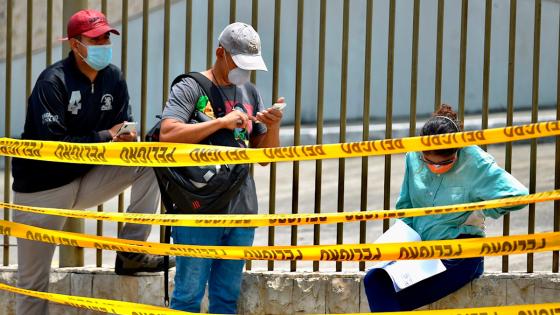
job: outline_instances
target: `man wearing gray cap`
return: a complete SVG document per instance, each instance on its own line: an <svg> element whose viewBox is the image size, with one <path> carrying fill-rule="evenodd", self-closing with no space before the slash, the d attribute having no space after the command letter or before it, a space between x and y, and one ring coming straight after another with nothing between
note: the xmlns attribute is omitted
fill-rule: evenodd
<svg viewBox="0 0 560 315"><path fill-rule="evenodd" d="M219 45L216 50L216 61L212 67L198 75L196 80L192 77L185 77L171 88L170 96L163 113L160 135L160 141L186 143L200 143L211 136L222 135L235 139L230 145L238 147L279 147L279 131L283 108L285 104L283 98L279 98L273 107L264 110L262 99L256 87L248 81L252 70L268 71L261 55L260 35L249 25L237 22L227 26L219 36ZM232 314L236 313L244 260L207 259L184 257L178 257L174 291L171 302L171 308L191 312L200 312L200 304L208 282L209 304L209 313ZM254 228L225 228L173 227L172 236L175 244L237 246L252 246L254 235ZM244 180L239 191L230 201L223 213L234 214L254 214L258 213L255 183L249 173ZM211 119L202 122L189 123L197 111L202 112ZM200 80L212 82L213 95L205 95L203 87L199 84Z"/></svg>

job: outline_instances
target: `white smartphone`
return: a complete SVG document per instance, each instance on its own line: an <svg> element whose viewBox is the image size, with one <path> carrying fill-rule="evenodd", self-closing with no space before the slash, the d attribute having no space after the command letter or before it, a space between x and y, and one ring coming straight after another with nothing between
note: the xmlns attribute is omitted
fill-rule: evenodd
<svg viewBox="0 0 560 315"><path fill-rule="evenodd" d="M129 134L136 131L136 122L124 122L120 129L117 132L116 136L118 136L124 134Z"/></svg>
<svg viewBox="0 0 560 315"><path fill-rule="evenodd" d="M277 110L281 111L286 107L287 103L274 103L272 107L273 108Z"/></svg>

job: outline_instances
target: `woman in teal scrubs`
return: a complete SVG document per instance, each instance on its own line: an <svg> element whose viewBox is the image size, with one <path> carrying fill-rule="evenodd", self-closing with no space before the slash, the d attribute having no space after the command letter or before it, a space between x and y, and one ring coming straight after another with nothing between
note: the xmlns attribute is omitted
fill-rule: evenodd
<svg viewBox="0 0 560 315"><path fill-rule="evenodd" d="M506 171L497 165L493 157L477 146L469 146L465 148L436 150L419 152L411 152L406 155L405 175L396 207L398 209L440 206L527 195L527 188ZM372 312L389 311L407 311L429 304L457 290L482 274L484 266L482 257L442 260L447 270L395 293L391 279L385 270L376 268L369 271L363 280L370 307ZM512 207L478 211L404 218L402 220L419 234L423 241L485 237L484 222L486 217L497 218L510 211L522 209L524 205ZM442 105L424 125L421 132L422 136L461 132L463 127L457 119L457 115L449 105Z"/></svg>

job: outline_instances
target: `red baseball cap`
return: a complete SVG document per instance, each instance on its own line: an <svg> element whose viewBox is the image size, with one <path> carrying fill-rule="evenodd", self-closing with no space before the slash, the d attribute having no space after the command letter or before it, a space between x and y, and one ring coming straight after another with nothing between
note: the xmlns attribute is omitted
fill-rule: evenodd
<svg viewBox="0 0 560 315"><path fill-rule="evenodd" d="M120 35L118 31L110 26L104 14L98 11L90 9L82 10L72 15L67 24L67 37L62 40L67 40L76 36L81 35L91 38L97 37L109 32Z"/></svg>

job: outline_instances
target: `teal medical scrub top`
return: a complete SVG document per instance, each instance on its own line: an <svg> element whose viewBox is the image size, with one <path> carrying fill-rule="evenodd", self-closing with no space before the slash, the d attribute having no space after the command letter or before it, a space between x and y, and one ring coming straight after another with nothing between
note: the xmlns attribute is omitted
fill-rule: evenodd
<svg viewBox="0 0 560 315"><path fill-rule="evenodd" d="M458 152L458 158L451 170L443 174L432 173L421 159L421 152L411 152L406 155L406 170L396 208L400 209L439 206L475 202L494 199L526 195L528 194L527 188L505 170L499 167L492 156L476 146L463 147ZM403 221L420 234L422 240L433 240L454 239L463 234L485 236L484 230L479 227L463 225L472 211L447 214L403 218ZM484 215L495 219L510 211L522 209L525 205L512 207L483 210Z"/></svg>

